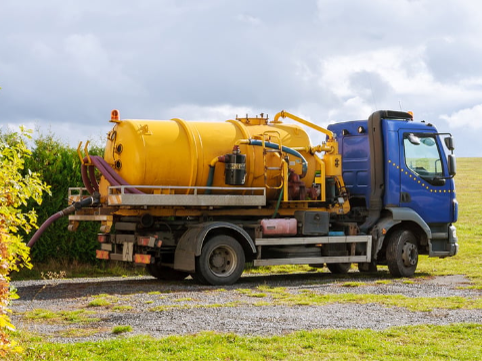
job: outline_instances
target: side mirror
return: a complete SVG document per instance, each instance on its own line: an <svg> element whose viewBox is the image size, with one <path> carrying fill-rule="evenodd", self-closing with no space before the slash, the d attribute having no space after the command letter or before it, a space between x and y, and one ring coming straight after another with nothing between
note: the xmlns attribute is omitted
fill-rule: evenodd
<svg viewBox="0 0 482 361"><path fill-rule="evenodd" d="M444 141L447 148L448 149L451 151L455 150L454 143L452 136L451 136L449 137L444 138Z"/></svg>
<svg viewBox="0 0 482 361"><path fill-rule="evenodd" d="M421 143L420 138L419 138L412 133L410 133L408 137L408 141L409 140L411 144L418 145L422 144Z"/></svg>
<svg viewBox="0 0 482 361"><path fill-rule="evenodd" d="M449 154L448 157L448 169L449 175L453 177L454 176L456 175L456 159L454 155L453 154ZM449 138L444 138L447 139L452 139L451 137Z"/></svg>

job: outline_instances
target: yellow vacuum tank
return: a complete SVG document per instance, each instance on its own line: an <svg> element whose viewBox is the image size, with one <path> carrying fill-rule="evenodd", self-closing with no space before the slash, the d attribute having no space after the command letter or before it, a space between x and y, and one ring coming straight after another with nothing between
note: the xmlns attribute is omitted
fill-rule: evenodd
<svg viewBox="0 0 482 361"><path fill-rule="evenodd" d="M195 186L207 186L210 164L218 157L233 153L233 147L238 144L240 153L246 156L244 187L263 187L267 185L274 188L281 185L281 152L263 147L261 139L290 148L305 148L310 146L309 135L297 125L277 123L269 124L266 118L247 118L222 122L190 122L179 119L163 120L118 120L113 117L114 127L109 133L104 158L130 185ZM312 185L315 171L314 158L309 152L300 151L307 161L307 173L303 180L308 188ZM212 187L225 187L225 163L214 162L215 169ZM303 173L302 159L289 154L289 168L299 174ZM258 139L258 145L243 144L243 140ZM272 197L276 192L270 191Z"/></svg>

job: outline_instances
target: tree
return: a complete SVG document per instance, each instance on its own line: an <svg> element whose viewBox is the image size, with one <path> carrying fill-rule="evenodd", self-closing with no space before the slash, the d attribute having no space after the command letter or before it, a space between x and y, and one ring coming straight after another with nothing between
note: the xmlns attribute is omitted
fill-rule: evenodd
<svg viewBox="0 0 482 361"><path fill-rule="evenodd" d="M31 138L31 132L21 127L19 132L0 133L0 357L18 349L8 338L5 330L14 328L9 319L9 302L18 296L10 287L10 279L9 275L11 271L18 271L21 266L31 268L29 256L29 250L19 234L22 230L28 233L36 226L37 217L34 210L21 211L22 206L26 206L29 199L33 199L40 204L42 200L42 192L50 192L49 187L40 179L39 175L25 168L25 161L32 155L25 142Z"/></svg>

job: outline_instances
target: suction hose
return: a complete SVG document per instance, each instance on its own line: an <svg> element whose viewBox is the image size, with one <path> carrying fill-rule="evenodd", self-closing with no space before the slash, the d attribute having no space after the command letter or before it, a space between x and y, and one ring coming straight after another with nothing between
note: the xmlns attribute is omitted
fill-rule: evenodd
<svg viewBox="0 0 482 361"><path fill-rule="evenodd" d="M68 207L56 213L47 219L42 225L35 233L28 243L27 246L31 248L36 242L40 237L45 230L55 221L60 218L64 216L72 213L86 206L90 206L98 204L100 200L100 195L98 192L94 192L93 195L84 199L79 202L75 202Z"/></svg>
<svg viewBox="0 0 482 361"><path fill-rule="evenodd" d="M87 165L83 164L81 168L82 180L90 195L99 190L99 186L95 178L94 170L94 166L98 168L101 173L112 186L129 186L129 183L122 178L102 157L98 156L91 156L92 165ZM135 188L125 188L126 193L142 194L144 193ZM84 163L88 162L88 158L84 158Z"/></svg>
<svg viewBox="0 0 482 361"><path fill-rule="evenodd" d="M85 157L81 169L81 173L83 182L87 190L91 195L91 196L73 204L49 217L35 233L27 245L28 247L32 247L40 237L45 230L55 221L63 216L68 215L86 206L92 206L98 204L100 200L99 186L96 179L94 166L95 166L112 186L129 186L129 183L122 178L102 157L96 156L91 156L90 160L93 164L85 165L90 161ZM144 194L144 193L135 188L125 188L126 193Z"/></svg>

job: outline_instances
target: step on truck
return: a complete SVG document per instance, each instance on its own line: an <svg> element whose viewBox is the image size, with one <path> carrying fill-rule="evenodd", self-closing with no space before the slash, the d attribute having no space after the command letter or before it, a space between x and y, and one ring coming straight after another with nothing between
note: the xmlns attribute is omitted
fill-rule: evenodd
<svg viewBox="0 0 482 361"><path fill-rule="evenodd" d="M327 268L333 273L346 273L356 263L360 272L375 272L378 265L387 265L390 273L397 278L414 276L420 253L435 257L455 256L458 248L455 226L458 211L453 178L456 172L453 139L449 133L439 133L431 123L414 121L411 112L377 111L366 120L334 123L324 128L282 110L271 121L262 114L256 117L240 117L224 122L188 122L178 118L164 121L146 120L121 120L118 110L111 112L112 129L108 134L104 157L88 155L88 145L78 148L84 187L68 189L70 204L58 217L69 213L69 229L75 232L80 222L99 222L97 259L130 262L144 266L152 276L165 280L182 280L190 274L198 283L216 285L232 284L239 279L247 263L257 266L301 264ZM29 244L33 245L37 239L36 234ZM308 131L317 143L312 144Z"/></svg>

